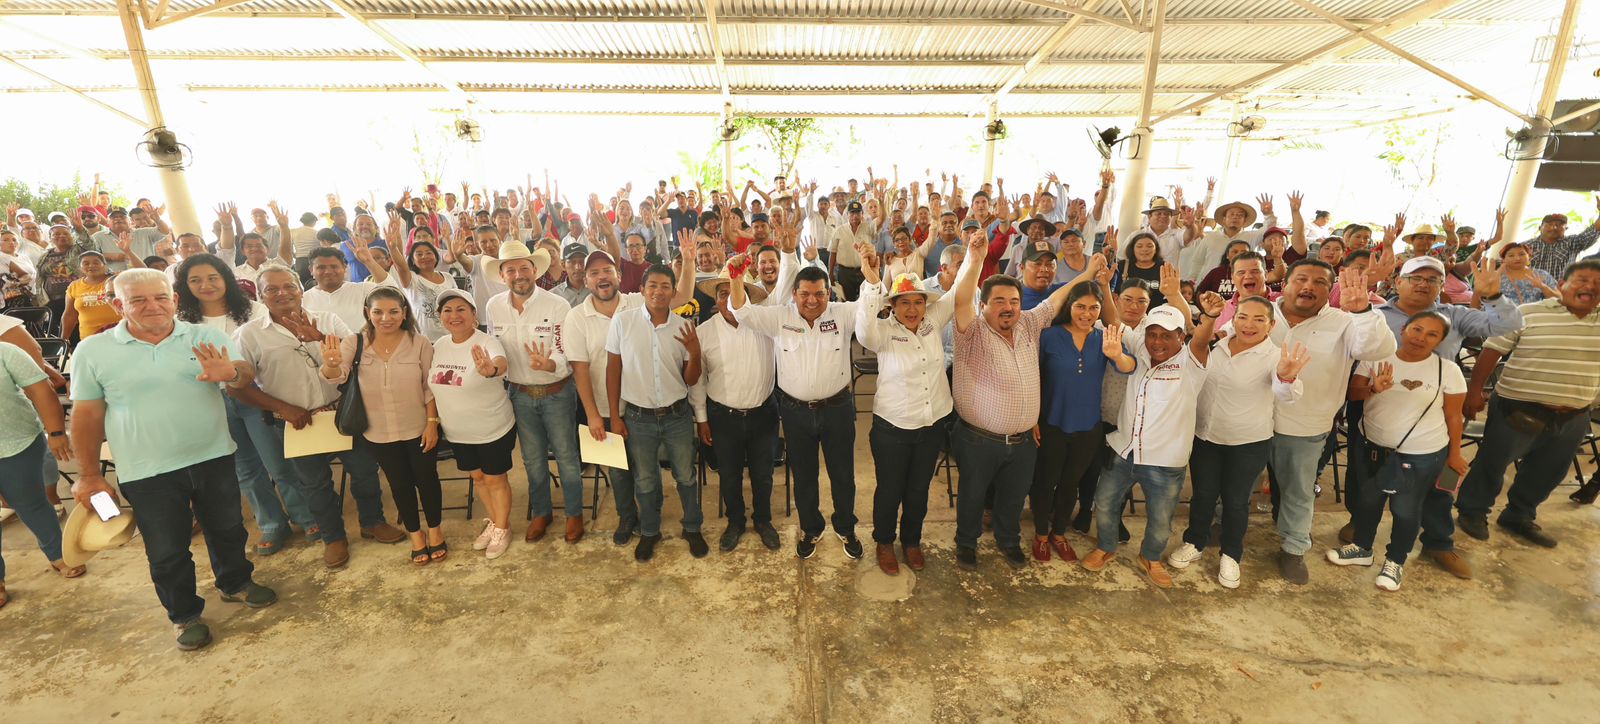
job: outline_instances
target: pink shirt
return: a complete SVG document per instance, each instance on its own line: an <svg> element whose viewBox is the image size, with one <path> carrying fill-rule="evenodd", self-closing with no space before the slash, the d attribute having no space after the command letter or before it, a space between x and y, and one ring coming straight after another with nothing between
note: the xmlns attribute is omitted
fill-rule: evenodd
<svg viewBox="0 0 1600 724"><path fill-rule="evenodd" d="M432 366L433 346L423 334L412 334L404 336L388 361L381 360L370 339L364 345L359 374L362 399L368 416L368 427L363 436L370 442L380 443L398 442L420 438L427 424L426 403L433 401L433 394L426 382L426 373ZM357 334L343 338L341 345L342 361L340 376L333 382L341 384L347 379L355 352Z"/></svg>
<svg viewBox="0 0 1600 724"><path fill-rule="evenodd" d="M964 332L958 329L954 332L954 405L962 420L973 426L992 433L1008 435L1029 431L1038 423L1040 399L1039 358L1039 336L1057 314L1056 305L1048 299L1032 309L1021 313L1012 331L1012 341L1008 341L989 326L980 314Z"/></svg>

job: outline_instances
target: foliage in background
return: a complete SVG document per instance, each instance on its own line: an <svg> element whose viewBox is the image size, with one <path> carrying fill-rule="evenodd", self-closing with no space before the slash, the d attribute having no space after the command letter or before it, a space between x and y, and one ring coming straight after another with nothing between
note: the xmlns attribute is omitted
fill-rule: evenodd
<svg viewBox="0 0 1600 724"><path fill-rule="evenodd" d="M1409 192L1403 209L1409 213L1422 200L1424 208L1448 208L1451 204L1440 204L1433 190L1439 174L1439 153L1447 134L1448 124L1441 122L1431 127L1418 124L1392 123L1381 127L1378 132L1382 135L1384 150L1376 156L1388 165L1392 178Z"/></svg>
<svg viewBox="0 0 1600 724"><path fill-rule="evenodd" d="M41 183L30 186L26 181L10 177L0 184L0 210L12 202L36 212L39 221L43 222L49 213L56 211L70 213L79 206L79 194L89 194L93 188L92 180L85 180L81 174L75 174L70 184L60 185L49 183ZM118 187L102 185L101 191L109 191L114 205L127 207L129 200L123 197Z"/></svg>
<svg viewBox="0 0 1600 724"><path fill-rule="evenodd" d="M763 143L757 144L776 155L777 166L772 172L763 175L767 177L759 181L764 184L773 176L780 174L788 176L794 171L796 161L809 140L820 135L821 128L818 119L811 117L769 118L736 115L732 120L734 126L741 134L756 131L761 137Z"/></svg>
<svg viewBox="0 0 1600 724"><path fill-rule="evenodd" d="M1524 217L1521 224L1522 230L1526 232L1537 232L1545 215L1549 213L1564 213L1569 219L1568 229L1570 234L1593 223L1600 214L1595 205L1597 193L1593 192L1581 193L1584 203L1566 211L1562 211L1527 209L1535 213Z"/></svg>

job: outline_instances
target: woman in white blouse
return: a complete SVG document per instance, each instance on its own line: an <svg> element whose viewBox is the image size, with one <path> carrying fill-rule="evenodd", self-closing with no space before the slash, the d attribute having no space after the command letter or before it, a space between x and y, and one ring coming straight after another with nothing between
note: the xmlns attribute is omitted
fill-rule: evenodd
<svg viewBox="0 0 1600 724"><path fill-rule="evenodd" d="M869 437L877 480L873 509L874 533L879 567L888 575L898 574L899 568L893 545L898 534L907 565L917 571L925 565L919 542L926 513L929 486L952 419L953 401L949 382L945 374L942 329L953 317L955 296L929 291L918 273L912 271L894 278L887 292L882 288L878 260L868 245L862 245L864 285L857 309L856 334L863 347L878 353L878 385L874 398L874 417ZM957 285L977 274L980 266L965 261L958 273ZM882 319L877 318L886 303L893 313Z"/></svg>
<svg viewBox="0 0 1600 724"><path fill-rule="evenodd" d="M1256 296L1239 302L1229 333L1214 344L1208 364L1208 373L1198 399L1194 446L1189 459L1193 491L1184 543L1167 557L1169 566L1180 570L1198 561L1211 537L1211 526L1220 497L1222 510L1218 582L1226 588L1238 588L1250 495L1267 463L1269 443L1273 435L1274 399L1292 402L1304 392L1296 377L1310 359L1304 344L1280 349L1269 337L1275 322L1275 307L1267 298Z"/></svg>
<svg viewBox="0 0 1600 724"><path fill-rule="evenodd" d="M1402 328L1398 348L1386 361L1360 362L1350 383L1349 399L1366 401L1362 424L1369 446L1369 462L1376 473L1365 487L1366 497L1355 504L1354 542L1329 552L1327 558L1336 565L1373 565L1372 547L1386 498L1393 521L1385 559L1374 585L1390 592L1400 588L1403 566L1420 533L1420 510L1430 488L1436 485L1451 490L1468 469L1460 450L1466 385L1459 367L1434 354L1434 349L1449 333L1451 321L1438 311L1428 310L1411 316ZM1447 485L1442 476L1448 471L1453 479Z"/></svg>
<svg viewBox="0 0 1600 724"><path fill-rule="evenodd" d="M446 266L434 241L432 232L423 226L412 230L410 242L405 250L405 262L396 261L390 268L408 299L418 324L418 331L430 341L435 341L445 336L447 332L439 319L438 300L443 291L456 288L455 278L441 270ZM389 235L391 239L402 239L400 217L396 216L391 219ZM374 283L383 283L389 272L374 267L371 272Z"/></svg>

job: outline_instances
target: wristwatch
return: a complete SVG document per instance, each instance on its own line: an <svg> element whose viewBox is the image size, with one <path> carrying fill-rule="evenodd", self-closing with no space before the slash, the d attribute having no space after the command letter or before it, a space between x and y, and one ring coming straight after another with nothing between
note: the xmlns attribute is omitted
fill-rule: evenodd
<svg viewBox="0 0 1600 724"><path fill-rule="evenodd" d="M52 432L48 432L47 436L51 438L59 437L63 437L67 435L66 431L56 431Z"/></svg>

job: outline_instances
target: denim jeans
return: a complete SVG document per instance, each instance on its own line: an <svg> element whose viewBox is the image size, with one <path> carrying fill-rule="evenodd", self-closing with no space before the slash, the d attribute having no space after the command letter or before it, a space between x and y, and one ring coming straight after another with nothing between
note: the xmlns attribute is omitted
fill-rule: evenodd
<svg viewBox="0 0 1600 724"><path fill-rule="evenodd" d="M1328 432L1310 436L1297 436L1275 433L1270 443L1268 463L1271 468L1279 495L1277 526L1282 539L1281 548L1285 553L1304 556L1311 548L1311 532L1315 495L1315 484L1317 465Z"/></svg>
<svg viewBox="0 0 1600 724"><path fill-rule="evenodd" d="M1185 468L1135 464L1127 458L1117 454L1100 476L1094 505L1098 548L1112 554L1118 549L1122 505L1136 483L1144 493L1147 522L1139 554L1148 561L1160 561L1170 537L1171 522L1184 480Z"/></svg>
<svg viewBox="0 0 1600 724"><path fill-rule="evenodd" d="M1182 540L1203 551L1210 540L1212 522L1220 498L1222 509L1220 552L1238 561L1242 561L1242 544L1248 522L1249 502L1256 482L1267 465L1270 440L1231 446L1217 444L1196 438L1190 460L1192 487L1188 526Z"/></svg>
<svg viewBox="0 0 1600 724"><path fill-rule="evenodd" d="M694 465L695 429L692 410L685 401L679 409L662 416L640 411L628 404L624 416L628 432L626 444L630 467L634 473L634 485L639 509L640 531L641 536L655 536L660 534L663 497L660 461L664 455L671 469L683 510L682 529L685 533L699 533L703 522L698 485Z"/></svg>
<svg viewBox="0 0 1600 724"><path fill-rule="evenodd" d="M351 451L322 455L312 455L287 459L294 472L293 477L316 525L321 529L319 540L329 543L345 540L346 536L342 509L333 478L331 464L337 458L350 476L350 494L356 499L359 527L364 529L385 523L377 463L370 453L357 443ZM276 438L277 450L281 451L285 421L274 419L269 426Z"/></svg>
<svg viewBox="0 0 1600 724"><path fill-rule="evenodd" d="M708 422L711 430L719 480L720 494L725 507L729 527L743 529L746 524L746 509L743 496L744 470L749 469L751 493L750 517L757 523L771 523L770 499L773 485L774 445L778 438L778 417L776 405L772 400L742 414L709 399L706 403Z"/></svg>
<svg viewBox="0 0 1600 724"><path fill-rule="evenodd" d="M577 391L570 381L560 391L537 400L513 385L509 392L517 424L517 432L529 487L529 497L533 517L551 516L553 512L550 484L549 459L553 451L561 484L564 502L564 512L567 517L581 518L583 514L583 487L577 430Z"/></svg>
<svg viewBox="0 0 1600 724"><path fill-rule="evenodd" d="M1023 504L1031 487L1038 450L1030 434L1024 433L1021 441L1008 444L980 435L965 423L957 423L952 438L952 447L959 473L956 540L958 546L975 548L983 529L982 519L987 491L992 487L995 491L992 520L995 543L1002 548L1020 547L1020 517Z"/></svg>
<svg viewBox="0 0 1600 724"><path fill-rule="evenodd" d="M230 434L237 446L234 458L236 474L253 513L260 533L267 540L280 541L287 537L291 520L303 528L316 525L305 499L293 479L295 473L282 454L282 447L259 409L245 405L230 397L224 397Z"/></svg>
<svg viewBox="0 0 1600 724"><path fill-rule="evenodd" d="M854 513L856 488L854 474L855 413L852 398L813 409L779 393L779 407L787 452L787 462L793 475L792 485L802 533L810 538L820 536L828 526L820 511L820 469L818 459L819 446L826 463L834 512L830 521L839 536L854 536L857 519Z"/></svg>
<svg viewBox="0 0 1600 724"><path fill-rule="evenodd" d="M170 621L178 625L199 619L205 600L198 595L194 563L190 548L192 521L199 520L218 590L231 594L238 593L250 583L254 565L245 556L247 534L243 524L240 491L231 454L137 481L123 481L119 489L134 509L136 526L143 539L152 581Z"/></svg>
<svg viewBox="0 0 1600 724"><path fill-rule="evenodd" d="M1478 452L1462 485L1456 507L1463 516L1485 518L1501 492L1507 467L1514 461L1519 465L1500 520L1513 523L1535 521L1537 508L1564 479L1577 448L1590 424L1589 414L1572 414L1569 419L1537 436L1516 430L1505 421L1511 406L1496 394L1488 403L1488 417Z"/></svg>
<svg viewBox="0 0 1600 724"><path fill-rule="evenodd" d="M1382 517L1384 503L1387 499L1392 519L1390 541L1386 551L1386 559L1403 565L1419 536L1424 501L1429 490L1435 490L1447 456L1448 448L1431 453L1415 454L1390 453L1383 464L1369 480L1362 497L1357 503L1358 509L1355 520L1354 543L1365 549L1372 547L1378 525Z"/></svg>
<svg viewBox="0 0 1600 724"><path fill-rule="evenodd" d="M875 414L869 434L869 441L874 461L877 483L873 501L873 540L881 545L895 543L898 522L899 538L903 547L920 547L922 530L927 511L930 485L937 465L938 457L946 442L953 413L927 427L915 429L901 429Z"/></svg>
<svg viewBox="0 0 1600 724"><path fill-rule="evenodd" d="M61 526L53 507L46 497L40 479L43 468L42 458L49 457L45 436L40 433L28 447L14 455L0 459L0 494L33 534L42 553L52 562L62 558L61 548L62 538ZM0 556L0 583L4 582L6 575L4 560Z"/></svg>

